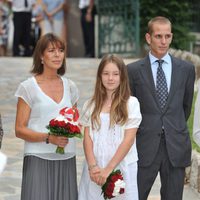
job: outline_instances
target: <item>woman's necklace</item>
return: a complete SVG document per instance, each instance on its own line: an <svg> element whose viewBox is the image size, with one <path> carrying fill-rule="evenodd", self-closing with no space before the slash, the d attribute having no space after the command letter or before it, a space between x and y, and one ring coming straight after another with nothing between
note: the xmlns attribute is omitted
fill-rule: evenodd
<svg viewBox="0 0 200 200"><path fill-rule="evenodd" d="M57 75L53 75L55 76L36 76L37 83L40 84L44 84L48 83L49 84L53 84L54 85L56 83L60 83L60 79L61 80L59 76Z"/></svg>
<svg viewBox="0 0 200 200"><path fill-rule="evenodd" d="M59 79L59 76L58 75L50 76L46 76L44 75L40 77L41 82L42 81L49 80L54 80Z"/></svg>

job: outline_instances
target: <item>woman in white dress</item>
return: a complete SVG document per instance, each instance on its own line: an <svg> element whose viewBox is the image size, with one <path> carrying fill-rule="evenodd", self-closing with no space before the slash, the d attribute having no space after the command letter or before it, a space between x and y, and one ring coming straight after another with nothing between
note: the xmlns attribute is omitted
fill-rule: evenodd
<svg viewBox="0 0 200 200"><path fill-rule="evenodd" d="M32 70L33 76L22 82L19 86L15 94L18 98L17 108L16 123L15 131L17 136L25 141L24 151L23 174L22 183L21 200L65 200L63 199L77 200L78 196L77 188L76 171L75 146L75 141L73 138L67 139L66 137L49 135L46 127L49 123L50 120L58 116L60 110L65 107L71 107L77 103L78 97L78 91L76 85L68 79L61 76L65 74L66 63L65 59L66 53L65 54L66 48L64 43L60 38L50 33L41 37L37 43L33 57L33 68ZM65 154L62 155L56 154L56 150L57 146L65 148Z"/></svg>
<svg viewBox="0 0 200 200"><path fill-rule="evenodd" d="M102 59L98 69L95 90L92 98L84 104L82 116L80 122L84 127L84 142L83 142L86 161L84 164L82 176L80 182L79 194L78 200L104 200L103 195L101 195L101 186L105 183L107 178L112 171L116 169L120 169L123 175L126 184L125 189L125 193L118 196L112 199L129 200L138 200L137 177L137 159L138 161L135 139L137 129L141 121L141 116L139 102L135 97L130 96L130 92L126 67L122 59L114 55L105 55Z"/></svg>

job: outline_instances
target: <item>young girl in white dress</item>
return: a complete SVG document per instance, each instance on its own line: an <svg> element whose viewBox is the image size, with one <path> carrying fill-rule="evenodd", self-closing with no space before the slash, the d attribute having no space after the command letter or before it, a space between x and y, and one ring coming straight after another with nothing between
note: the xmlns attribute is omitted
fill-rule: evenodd
<svg viewBox="0 0 200 200"><path fill-rule="evenodd" d="M125 189L125 193L118 196L112 199L125 200L138 200L137 177L137 161L138 159L135 139L137 130L141 121L141 116L139 102L135 97L130 96L130 92L126 67L122 59L115 55L105 55L101 61L98 69L95 90L92 98L84 104L82 115L80 122L84 127L84 141L83 143L86 160L84 164L82 176L80 181L79 192L79 200L104 200L102 193L101 186L105 183L107 178L112 171L116 169L120 169L123 175L126 184Z"/></svg>

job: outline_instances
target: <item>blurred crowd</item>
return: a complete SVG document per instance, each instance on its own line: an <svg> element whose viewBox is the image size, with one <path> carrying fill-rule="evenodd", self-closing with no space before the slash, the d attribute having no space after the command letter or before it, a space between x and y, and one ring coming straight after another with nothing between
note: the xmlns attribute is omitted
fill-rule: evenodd
<svg viewBox="0 0 200 200"><path fill-rule="evenodd" d="M9 55L16 56L31 56L34 49L36 43L39 37L47 33L54 33L65 41L67 38L66 16L69 8L69 2L66 0L4 0L0 0L0 56L7 56L8 54L9 37L11 33L9 29L12 22L13 26L13 32L11 48L10 48L12 52L9 52ZM85 48L85 55L88 57L94 57L94 19L89 18L89 14L94 15L92 11L94 5L93 0L79 0L79 6L81 15L83 16L83 8L86 13L88 12L86 23L83 18L80 19L83 30L83 37ZM87 31L89 28L89 32Z"/></svg>

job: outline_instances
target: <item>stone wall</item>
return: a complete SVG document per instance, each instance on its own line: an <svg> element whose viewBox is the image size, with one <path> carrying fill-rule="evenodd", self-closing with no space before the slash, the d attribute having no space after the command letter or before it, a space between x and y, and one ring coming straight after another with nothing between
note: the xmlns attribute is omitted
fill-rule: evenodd
<svg viewBox="0 0 200 200"><path fill-rule="evenodd" d="M190 167L188 168L187 169L187 175L189 179L188 180L190 186L195 192L199 194L199 198L200 196L200 153L199 153L195 151L193 151L192 154L192 163Z"/></svg>
<svg viewBox="0 0 200 200"><path fill-rule="evenodd" d="M174 56L182 59L193 63L195 67L196 73L196 78L199 79L200 77L200 56L195 54L193 54L187 51L178 50L174 49L170 49L169 52L170 54Z"/></svg>

